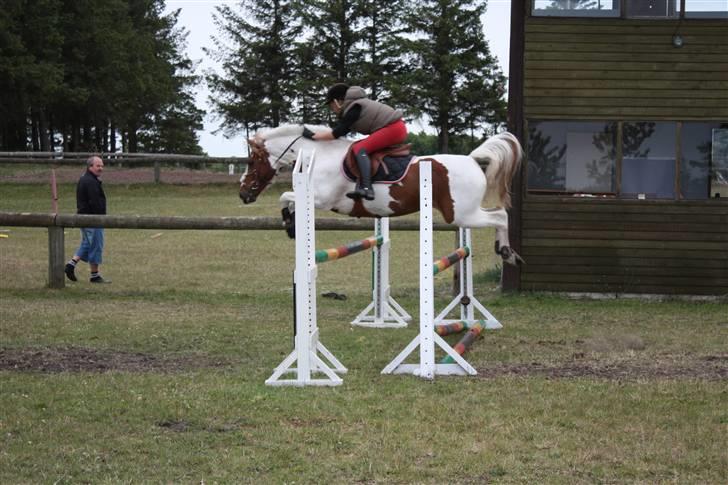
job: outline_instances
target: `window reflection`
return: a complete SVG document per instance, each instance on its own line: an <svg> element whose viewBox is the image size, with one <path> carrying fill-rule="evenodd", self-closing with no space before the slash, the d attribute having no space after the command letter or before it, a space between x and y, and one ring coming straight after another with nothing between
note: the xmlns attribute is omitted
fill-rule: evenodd
<svg viewBox="0 0 728 485"><path fill-rule="evenodd" d="M681 196L686 199L704 199L708 197L710 172L711 146L712 129L719 125L712 123L692 123L683 123L681 134L681 153L680 174Z"/></svg>
<svg viewBox="0 0 728 485"><path fill-rule="evenodd" d="M728 197L728 123L723 123L720 128L714 128L712 131L712 144L711 187L710 192L711 196L716 198L721 197L723 198Z"/></svg>
<svg viewBox="0 0 728 485"><path fill-rule="evenodd" d="M623 153L621 187L621 193L622 197L657 198L675 198L675 169L676 153L675 149L676 129L676 122L637 122L623 124Z"/></svg>
<svg viewBox="0 0 728 485"><path fill-rule="evenodd" d="M728 2L725 0L685 0L685 17L705 17L728 18Z"/></svg>
<svg viewBox="0 0 728 485"><path fill-rule="evenodd" d="M674 17L678 15L680 11L680 0L627 0L626 9L628 17Z"/></svg>
<svg viewBox="0 0 728 485"><path fill-rule="evenodd" d="M528 188L533 191L554 191L600 193L613 193L615 189L616 133L616 123L544 121L530 123L529 128L528 159Z"/></svg>
<svg viewBox="0 0 728 485"><path fill-rule="evenodd" d="M619 0L535 0L533 10L533 15L572 16L618 16L620 11Z"/></svg>

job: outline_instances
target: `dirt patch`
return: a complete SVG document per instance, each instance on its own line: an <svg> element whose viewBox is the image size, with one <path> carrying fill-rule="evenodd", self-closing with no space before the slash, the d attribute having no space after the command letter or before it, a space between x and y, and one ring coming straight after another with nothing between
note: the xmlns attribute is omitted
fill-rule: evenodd
<svg viewBox="0 0 728 485"><path fill-rule="evenodd" d="M181 372L203 368L228 367L228 362L202 355L163 357L149 354L133 353L77 347L45 348L9 349L0 348L0 371L40 372L45 373L76 372L92 372L99 373L115 371L126 372Z"/></svg>
<svg viewBox="0 0 728 485"><path fill-rule="evenodd" d="M545 364L537 362L527 363L497 364L484 368L477 369L479 378L490 379L506 376L527 377L544 377L550 379L591 378L624 381L671 379L697 379L713 381L728 381L728 355L711 355L702 357L686 356L646 360L634 360L615 362L604 362L597 360L577 360L565 363Z"/></svg>

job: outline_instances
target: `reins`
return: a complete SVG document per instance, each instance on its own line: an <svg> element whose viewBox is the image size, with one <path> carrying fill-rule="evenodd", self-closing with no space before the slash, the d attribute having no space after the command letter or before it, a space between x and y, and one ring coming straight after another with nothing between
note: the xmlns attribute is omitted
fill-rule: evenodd
<svg viewBox="0 0 728 485"><path fill-rule="evenodd" d="M285 154L303 135L300 135L294 139L282 152L276 160L270 166L275 168L280 160Z"/></svg>

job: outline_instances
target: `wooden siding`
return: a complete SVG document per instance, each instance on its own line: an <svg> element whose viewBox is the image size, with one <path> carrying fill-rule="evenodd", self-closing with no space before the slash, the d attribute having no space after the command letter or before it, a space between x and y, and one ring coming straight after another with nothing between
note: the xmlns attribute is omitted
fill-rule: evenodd
<svg viewBox="0 0 728 485"><path fill-rule="evenodd" d="M523 96L525 119L664 120L728 120L728 23L724 20L684 20L678 25L678 20L651 20L525 17L524 75ZM682 48L672 46L672 36L677 31L686 42Z"/></svg>
<svg viewBox="0 0 728 485"><path fill-rule="evenodd" d="M523 201L521 252L527 264L521 268L521 289L528 291L677 294L690 295L728 295L728 201L689 202L685 201L588 200L571 198L530 197Z"/></svg>

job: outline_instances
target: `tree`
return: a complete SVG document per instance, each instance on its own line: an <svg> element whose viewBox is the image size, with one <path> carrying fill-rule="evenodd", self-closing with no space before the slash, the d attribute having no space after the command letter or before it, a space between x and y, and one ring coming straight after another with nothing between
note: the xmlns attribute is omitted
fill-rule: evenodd
<svg viewBox="0 0 728 485"><path fill-rule="evenodd" d="M29 148L47 150L51 147L48 126L49 105L56 96L63 79L63 67L61 63L61 48L63 41L60 23L60 0L39 0L32 2L17 0L6 0L0 10L0 147L11 150L25 150ZM31 127L29 135L27 127Z"/></svg>
<svg viewBox="0 0 728 485"><path fill-rule="evenodd" d="M358 84L368 89L373 99L386 100L391 96L393 88L408 71L401 39L407 33L407 28L404 22L404 15L408 4L400 0L373 0L361 2L360 13L361 28L355 56L359 60L360 66L356 69L360 72Z"/></svg>
<svg viewBox="0 0 728 485"><path fill-rule="evenodd" d="M164 0L7 0L0 11L0 130L0 149L52 149L58 140L66 150L116 150L117 127L121 134L125 150L136 151L139 146L137 135L140 130L157 130L155 123L165 123L164 131L169 134L169 127L184 125L185 141L179 146L164 142L164 151L175 151L178 147L196 145L196 119L202 115L190 102L189 89L198 80L192 74L192 65L183 53L184 31L175 28L178 14L163 15ZM181 140L183 133L179 132L167 139Z"/></svg>
<svg viewBox="0 0 728 485"><path fill-rule="evenodd" d="M216 49L206 49L207 53L222 63L223 74L212 73L207 76L207 81L213 95L210 99L215 111L223 120L222 127L226 133L233 133L243 129L247 130L263 126L277 126L290 116L293 100L296 96L294 88L294 69L296 54L295 40L300 32L300 26L295 17L292 1L284 0L246 0L239 2L242 14L227 6L216 7L215 22L220 32L213 40Z"/></svg>
<svg viewBox="0 0 728 485"><path fill-rule="evenodd" d="M469 132L474 137L479 128L486 123L498 125L505 121L505 103L502 98L505 91L505 79L489 50L480 19L485 12L486 2L482 0L421 0L412 4L413 9L407 17L409 29L416 37L403 40L408 49L412 53L413 71L404 78L394 95L395 99L406 100L413 113L429 118L438 133L439 151L448 153L452 136Z"/></svg>

